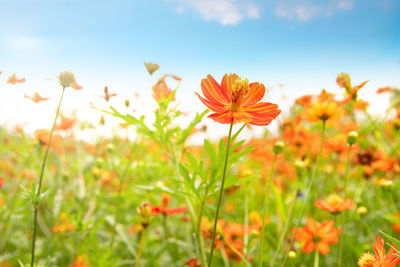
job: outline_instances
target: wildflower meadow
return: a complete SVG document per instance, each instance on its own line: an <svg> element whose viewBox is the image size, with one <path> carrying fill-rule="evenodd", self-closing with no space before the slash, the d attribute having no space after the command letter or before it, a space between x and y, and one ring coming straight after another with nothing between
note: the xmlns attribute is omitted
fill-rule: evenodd
<svg viewBox="0 0 400 267"><path fill-rule="evenodd" d="M0 4L8 7L11 33L0 28L0 71L1 108L0 117L0 267L152 267L163 266L216 267L326 267L391 267L400 266L400 98L398 59L399 41L388 28L400 16L391 17L400 7L390 0L382 11L368 1L330 1L328 6L315 1L272 1L262 9L262 1L203 0L183 1L136 2L138 10L126 8L119 3L92 3L87 10L84 3L74 3L74 10L66 0L50 11L43 11L45 6L56 4L38 0L37 6L29 2L17 13L15 3ZM363 3L362 12L370 11L381 19L352 14ZM377 76L392 72L397 79L382 82ZM330 31L330 35L311 40L300 38ZM397 61L377 74L384 59ZM383 48L372 41L383 42L385 34L392 36ZM352 21L337 29L333 22ZM370 54L367 49L393 54ZM278 77L282 84L270 81L270 77ZM351 46L361 38L364 45ZM127 91L115 84L128 84ZM54 25L52 40L47 34ZM287 91L284 82L294 85ZM19 104L11 102L16 94ZM174 14L163 19L166 11ZM42 24L45 13L50 18Z"/></svg>

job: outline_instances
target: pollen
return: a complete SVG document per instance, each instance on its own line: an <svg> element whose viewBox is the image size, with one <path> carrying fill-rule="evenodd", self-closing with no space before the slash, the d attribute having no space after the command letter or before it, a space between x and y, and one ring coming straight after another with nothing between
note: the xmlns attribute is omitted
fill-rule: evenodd
<svg viewBox="0 0 400 267"><path fill-rule="evenodd" d="M373 267L376 260L374 256L370 253L364 253L360 258L358 261L358 265L361 267Z"/></svg>
<svg viewBox="0 0 400 267"><path fill-rule="evenodd" d="M247 79L242 80L239 76L235 81L232 87L231 102L232 100L231 108L231 112L235 112L239 111L240 107L240 105L244 97L248 94L249 90L249 80Z"/></svg>

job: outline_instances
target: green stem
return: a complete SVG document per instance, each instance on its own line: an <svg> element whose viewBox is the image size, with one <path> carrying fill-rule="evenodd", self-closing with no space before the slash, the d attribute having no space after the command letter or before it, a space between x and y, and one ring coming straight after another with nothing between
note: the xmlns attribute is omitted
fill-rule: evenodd
<svg viewBox="0 0 400 267"><path fill-rule="evenodd" d="M292 248L293 244L295 240L294 238L295 236L301 220L310 197L311 191L315 178L316 172L319 167L320 162L320 158L322 151L324 139L326 125L326 121L323 121L321 137L320 144L319 152L318 152L316 160L316 163L312 171L311 178L310 178L305 197L305 202L301 209L298 220L297 220L293 233L291 237L291 241L288 249ZM285 266L285 264L287 260L287 254L286 252L283 262L281 266Z"/></svg>
<svg viewBox="0 0 400 267"><path fill-rule="evenodd" d="M293 213L294 208L297 198L297 194L298 192L297 185L294 191L294 198L289 209L288 217L285 223L284 228L280 236L277 247L274 254L273 258L270 264L270 267L273 267L279 253L284 240L288 229L291 222L291 218Z"/></svg>
<svg viewBox="0 0 400 267"><path fill-rule="evenodd" d="M314 267L318 267L319 265L319 256L318 249L315 249L314 263Z"/></svg>
<svg viewBox="0 0 400 267"><path fill-rule="evenodd" d="M273 172L275 163L276 162L277 154L275 154L272 162L268 180L266 184L264 198L263 210L262 217L262 224L260 237L260 241L259 260L259 267L262 267L263 263L263 248L264 242L265 224L265 220L267 215L268 207L268 198L272 183Z"/></svg>
<svg viewBox="0 0 400 267"><path fill-rule="evenodd" d="M244 254L247 258L248 250L249 232L249 209L249 195L247 183L244 187L245 200L244 203L244 227L245 225L244 232Z"/></svg>
<svg viewBox="0 0 400 267"><path fill-rule="evenodd" d="M141 255L143 250L145 237L146 229L143 229L140 242L140 245L136 261L136 265L134 266L138 267L140 263Z"/></svg>
<svg viewBox="0 0 400 267"><path fill-rule="evenodd" d="M38 188L35 201L33 201L34 211L33 231L33 235L31 253L31 267L35 266L34 265L35 259L35 248L37 232L37 221L38 211L39 201L44 172L45 167L49 150L54 130L59 113L65 89L65 87L63 87L62 93L60 99L57 109L55 117L47 145L46 151L42 163L40 175Z"/></svg>
<svg viewBox="0 0 400 267"><path fill-rule="evenodd" d="M226 154L223 172L218 201L217 204L216 214L214 222L213 233L211 247L211 249L208 261L208 266L211 267L213 253L214 249L216 232L218 216L223 193L224 186L226 174L227 166L229 155L229 151L231 139L232 130L233 126L233 121L230 125L230 127L228 137L226 150Z"/></svg>
<svg viewBox="0 0 400 267"><path fill-rule="evenodd" d="M342 211L341 218L341 226L342 232L340 236L339 252L338 257L338 267L341 267L342 265L343 248L344 238L344 225L345 221L344 218L344 214ZM347 155L345 171L344 178L344 186L345 200L348 196L347 187L348 179L348 175L350 159L350 154L352 145L350 144L348 148Z"/></svg>
<svg viewBox="0 0 400 267"><path fill-rule="evenodd" d="M251 265L241 253L237 250L228 242L227 241L224 236L225 235L222 235L222 239L229 249L233 251L244 263L246 266L251 267Z"/></svg>
<svg viewBox="0 0 400 267"><path fill-rule="evenodd" d="M201 219L203 214L205 202L205 197L207 194L207 189L202 200L198 217L197 222L197 230L196 228L198 243L198 247L200 254L200 258L202 266L207 266L207 259L204 248L204 241L203 237L201 233Z"/></svg>

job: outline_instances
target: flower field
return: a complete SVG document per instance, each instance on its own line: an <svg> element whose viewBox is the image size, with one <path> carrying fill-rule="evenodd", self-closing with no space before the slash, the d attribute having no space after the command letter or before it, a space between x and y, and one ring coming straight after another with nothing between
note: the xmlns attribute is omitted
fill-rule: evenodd
<svg viewBox="0 0 400 267"><path fill-rule="evenodd" d="M148 73L159 80L147 92L152 95L157 107L150 116L138 116L132 109L132 99L124 99L125 110L108 105L105 109L94 106L100 122L93 122L95 128L111 119L118 120L120 133L110 137L98 136L88 143L75 135L84 128L85 121L63 115L63 99L77 96L84 88L70 71L61 72L58 77L60 97L53 124L32 133L26 132L23 127L0 127L0 267L19 266L103 267L114 266L305 266L332 266L391 267L400 264L400 241L396 240L400 232L400 90L393 87L376 88L376 94L386 94L390 99L385 114L371 115L368 110L369 103L358 95L369 80L353 81L348 73L339 73L335 78L337 87L332 91L313 87L315 94L298 97L290 108L280 106L280 99L271 98L263 82L249 80L239 74L225 74L220 80L206 74L193 91L197 101L194 105L205 107L203 113L185 114L179 107L180 100L175 93L180 88L172 88L166 83L167 78L179 83L181 78L174 75L159 75L158 64L144 63ZM14 74L6 78L6 84L17 86L30 81ZM102 96L104 103L120 96L106 86ZM37 93L24 96L38 105L49 99ZM227 133L217 141L211 137L213 128L220 128ZM255 128L262 128L263 135L252 134ZM192 121L184 125L180 122L184 116ZM277 131L270 128L272 121L278 125ZM134 138L128 135L128 129L136 132ZM212 123L212 127L205 127L205 122Z"/></svg>

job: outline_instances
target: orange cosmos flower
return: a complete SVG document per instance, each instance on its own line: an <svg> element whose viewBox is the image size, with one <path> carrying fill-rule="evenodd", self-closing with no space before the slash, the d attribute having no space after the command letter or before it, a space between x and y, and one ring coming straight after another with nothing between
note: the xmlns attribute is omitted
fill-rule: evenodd
<svg viewBox="0 0 400 267"><path fill-rule="evenodd" d="M31 100L36 103L40 102L41 101L45 101L49 99L50 98L40 96L39 93L35 92L33 96L29 96L25 94L24 97Z"/></svg>
<svg viewBox="0 0 400 267"><path fill-rule="evenodd" d="M86 262L87 256L88 255L84 254L79 256L78 256L75 260L72 266L73 267L92 267Z"/></svg>
<svg viewBox="0 0 400 267"><path fill-rule="evenodd" d="M167 84L165 80L169 77L180 83L181 82L181 78L177 76L168 74L165 75L158 79L157 83L153 85L152 89L153 91L153 95L154 99L158 102L162 101L162 99L167 98L169 98L173 92L173 91ZM174 97L170 100L174 101L175 99L175 97Z"/></svg>
<svg viewBox="0 0 400 267"><path fill-rule="evenodd" d="M308 109L308 113L306 115L307 119L311 122L316 122L320 120L323 121L334 120L338 119L343 116L345 112L343 108L337 105L337 103L332 101L328 101L330 102L315 102L312 106L312 107Z"/></svg>
<svg viewBox="0 0 400 267"><path fill-rule="evenodd" d="M246 79L243 80L235 74L225 74L220 86L211 75L208 75L206 79L202 79L201 84L201 88L205 98L201 97L196 91L196 94L203 103L211 110L216 113L209 115L210 118L219 123L228 124L234 122L246 122L253 125L266 126L281 113L276 104L264 102L259 102L263 97L265 93L265 86L261 83L251 83Z"/></svg>
<svg viewBox="0 0 400 267"><path fill-rule="evenodd" d="M160 206L154 206L150 205L151 209L151 214L154 215L162 214L167 215L172 215L182 213L187 211L187 207L186 206L169 209L168 207L169 207L171 201L171 197L169 194L163 193L161 196Z"/></svg>
<svg viewBox="0 0 400 267"><path fill-rule="evenodd" d="M315 201L315 205L319 208L329 212L335 214L339 213L345 210L355 209L356 206L355 206L354 202L350 199L349 198L345 199L342 198L336 194L333 194L325 200L317 200Z"/></svg>
<svg viewBox="0 0 400 267"><path fill-rule="evenodd" d="M13 74L8 78L7 83L7 84L11 84L14 85L18 83L22 83L26 81L26 79L24 78L20 78L22 79L17 78L17 77L15 73Z"/></svg>
<svg viewBox="0 0 400 267"><path fill-rule="evenodd" d="M361 267L394 267L400 262L400 258L397 257L393 254L396 252L395 249L396 248L394 244L392 244L390 249L387 255L385 255L385 253L384 242L382 238L378 237L376 242L373 247L375 252L375 255L374 255L370 253L364 253L360 258L357 264Z"/></svg>
<svg viewBox="0 0 400 267"><path fill-rule="evenodd" d="M324 255L329 253L330 249L329 245L334 244L338 242L338 236L341 232L340 229L334 229L334 221L328 220L320 223L311 218L307 218L306 224L304 228L298 228L294 239L301 242L305 242L302 251L305 253L310 253L317 249L320 254Z"/></svg>

